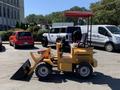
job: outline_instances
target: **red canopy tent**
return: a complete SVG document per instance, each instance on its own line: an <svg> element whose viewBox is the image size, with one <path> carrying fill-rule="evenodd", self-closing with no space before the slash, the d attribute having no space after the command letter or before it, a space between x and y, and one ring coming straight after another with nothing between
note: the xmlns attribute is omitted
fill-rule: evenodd
<svg viewBox="0 0 120 90"><path fill-rule="evenodd" d="M63 14L67 17L83 17L88 18L94 16L92 12L88 12L84 11L85 12L81 11L68 11Z"/></svg>

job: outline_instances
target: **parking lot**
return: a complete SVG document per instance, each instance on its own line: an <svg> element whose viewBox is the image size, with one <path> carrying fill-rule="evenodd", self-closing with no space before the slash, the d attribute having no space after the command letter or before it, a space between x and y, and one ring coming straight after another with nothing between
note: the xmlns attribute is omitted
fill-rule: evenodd
<svg viewBox="0 0 120 90"><path fill-rule="evenodd" d="M97 90L120 90L120 53L118 52L107 52L101 49L95 49L94 52L94 58L97 59L98 63L98 67L94 69L94 75L89 79L84 80L79 78L79 79L77 78L73 75L72 74L68 76L62 75L53 75L50 80L44 81L39 81L37 77L34 74L32 77L30 81L29 82L25 81L22 81L10 80L10 78L19 68L27 59L31 59L30 55L29 54L30 51L36 51L44 48L40 45L36 45L34 49L18 49L16 50L12 47L7 44L3 44L4 48L4 49L0 54L0 90Z"/></svg>

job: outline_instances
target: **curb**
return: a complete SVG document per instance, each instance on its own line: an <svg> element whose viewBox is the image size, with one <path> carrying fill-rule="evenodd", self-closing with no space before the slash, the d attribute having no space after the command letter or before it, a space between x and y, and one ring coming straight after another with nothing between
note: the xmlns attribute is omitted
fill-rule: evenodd
<svg viewBox="0 0 120 90"><path fill-rule="evenodd" d="M9 42L5 41L7 42L3 41L2 44L9 44ZM41 42L35 42L35 44L41 44Z"/></svg>

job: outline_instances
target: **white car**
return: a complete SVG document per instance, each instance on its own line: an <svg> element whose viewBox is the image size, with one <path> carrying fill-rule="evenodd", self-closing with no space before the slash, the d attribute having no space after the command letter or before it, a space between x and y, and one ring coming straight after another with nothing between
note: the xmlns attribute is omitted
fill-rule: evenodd
<svg viewBox="0 0 120 90"><path fill-rule="evenodd" d="M48 44L48 43L52 43L55 44L55 43L60 41L64 38L66 42L71 43L73 40L73 33L76 31L81 31L79 27L71 26L57 26L53 27L50 29L48 33L44 33L43 35L42 42L42 46L46 47Z"/></svg>

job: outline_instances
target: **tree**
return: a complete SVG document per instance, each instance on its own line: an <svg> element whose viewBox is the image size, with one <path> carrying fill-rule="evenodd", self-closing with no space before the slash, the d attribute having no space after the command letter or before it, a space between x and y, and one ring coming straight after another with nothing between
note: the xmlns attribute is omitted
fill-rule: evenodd
<svg viewBox="0 0 120 90"><path fill-rule="evenodd" d="M76 24L77 20L77 17L76 19L74 18L67 18L64 16L64 12L69 11L67 10L59 12L54 12L50 14L46 15L45 16L41 15L30 14L30 15L26 17L26 21L27 23L31 23L34 24L32 23L41 24L51 24L55 22L75 22ZM75 6L71 8L68 10L77 11L86 11L88 10L83 7L81 8L77 6Z"/></svg>
<svg viewBox="0 0 120 90"><path fill-rule="evenodd" d="M69 9L72 11L88 11L86 8L82 7L81 8L77 6L75 6Z"/></svg>
<svg viewBox="0 0 120 90"><path fill-rule="evenodd" d="M16 24L16 28L20 28L20 25L18 21Z"/></svg>
<svg viewBox="0 0 120 90"><path fill-rule="evenodd" d="M101 0L101 1L91 4L90 9L91 7L91 9L95 15L94 18L94 24L110 24L119 25L120 23L120 0Z"/></svg>

